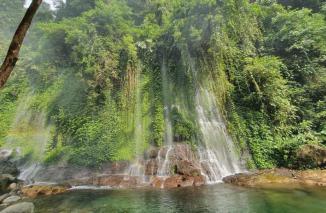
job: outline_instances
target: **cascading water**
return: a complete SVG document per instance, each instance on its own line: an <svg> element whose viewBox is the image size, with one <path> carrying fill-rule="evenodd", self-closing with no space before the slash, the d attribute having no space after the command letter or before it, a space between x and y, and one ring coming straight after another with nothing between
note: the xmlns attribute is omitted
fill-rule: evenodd
<svg viewBox="0 0 326 213"><path fill-rule="evenodd" d="M143 174L145 173L144 169L143 160L143 144L145 139L144 138L142 120L142 112L141 87L140 83L141 81L140 76L140 72L138 71L136 75L136 95L135 116L135 130L134 134L135 142L135 151L136 157L135 161L130 167L128 173L128 175L133 176L142 177L146 176Z"/></svg>
<svg viewBox="0 0 326 213"><path fill-rule="evenodd" d="M167 65L165 59L165 57L163 57L162 68L161 67L162 83L163 94L164 112L165 129L164 140L164 144L166 148L167 149L161 149L159 153L158 154L159 164L158 175L161 176L168 176L170 173L169 160L169 156L173 148L173 133L172 124L170 116L171 106L170 100L171 92L168 80ZM166 151L164 159L161 158L161 153L162 151Z"/></svg>
<svg viewBox="0 0 326 213"><path fill-rule="evenodd" d="M199 88L196 95L196 107L197 117L202 136L203 147L200 147L198 150L203 173L207 178L208 183L213 183L220 182L223 177L237 173L241 171L240 163L235 152L235 148L233 144L232 140L228 135L224 122L219 113L218 108L215 103L214 95L209 92L209 91L202 88Z"/></svg>
<svg viewBox="0 0 326 213"><path fill-rule="evenodd" d="M195 67L194 60L189 57L188 60L194 80L196 93L195 94L195 101L197 121L199 125L201 133L201 144L198 148L198 150L201 166L202 173L206 178L208 183L217 183L222 181L223 177L238 173L241 171L240 161L236 154L234 145L232 140L228 134L224 121L218 108L214 94L207 89L201 86L197 77L197 73Z"/></svg>

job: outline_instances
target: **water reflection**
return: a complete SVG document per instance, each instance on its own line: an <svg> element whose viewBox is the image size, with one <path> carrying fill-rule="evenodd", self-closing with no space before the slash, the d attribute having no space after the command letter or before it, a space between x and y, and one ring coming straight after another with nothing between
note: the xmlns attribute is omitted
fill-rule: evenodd
<svg viewBox="0 0 326 213"><path fill-rule="evenodd" d="M191 188L167 190L140 189L138 190L112 190L108 191L100 190L76 191L61 195L50 197L42 197L35 201L36 211L44 213L51 212L59 213L60 212L76 212L80 213L87 212L101 213L108 212L154 213L158 212L167 213L193 213L191 212L200 213L209 212L254 213L270 212L281 213L294 212L298 213L305 212L325 212L326 208L326 190L320 189L296 189L268 190L250 189L235 187L223 184L212 186L207 186L199 188Z"/></svg>

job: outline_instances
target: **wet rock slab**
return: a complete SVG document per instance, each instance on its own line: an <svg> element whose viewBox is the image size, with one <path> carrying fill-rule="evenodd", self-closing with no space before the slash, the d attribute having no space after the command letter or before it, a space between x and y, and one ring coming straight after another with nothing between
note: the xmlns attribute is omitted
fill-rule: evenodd
<svg viewBox="0 0 326 213"><path fill-rule="evenodd" d="M267 187L278 187L276 186L284 187L299 186L297 185L306 186L315 186L326 187L326 170L310 170L300 171L284 169L272 169L268 170L264 170L256 172L250 173L239 174L227 177L222 180L226 183L233 184L235 185L249 187L258 187L262 188Z"/></svg>

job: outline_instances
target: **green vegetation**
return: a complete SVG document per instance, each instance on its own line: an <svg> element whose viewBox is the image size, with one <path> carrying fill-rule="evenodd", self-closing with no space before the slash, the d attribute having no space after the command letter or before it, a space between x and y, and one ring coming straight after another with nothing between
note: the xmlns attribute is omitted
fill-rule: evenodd
<svg viewBox="0 0 326 213"><path fill-rule="evenodd" d="M326 146L326 5L321 1L229 0L218 1L214 0L177 0L173 1L163 0L144 1L134 0L67 0L67 5L60 6L57 11L50 11L45 4L39 14L24 46L22 56L14 75L0 94L0 146L10 136L18 105L28 94L28 111L32 113L43 112L47 115L45 125L51 127L45 162L50 163L65 159L72 163L90 166L98 166L107 161L132 160L139 150L144 150L150 145L159 146L163 145L164 129L164 97L161 69L164 62L167 66L168 88L171 94L167 99L172 104L170 115L176 141L190 143L195 146L199 135L195 113L196 105L194 99L197 86L208 88L216 97L217 103L241 154L249 150L252 155L255 166L265 168L290 165L296 150L303 145L312 143ZM12 26L4 27L4 23L16 24L23 12L18 1L6 0L0 3L0 40L0 56L4 55ZM252 168L254 163L248 162Z"/></svg>

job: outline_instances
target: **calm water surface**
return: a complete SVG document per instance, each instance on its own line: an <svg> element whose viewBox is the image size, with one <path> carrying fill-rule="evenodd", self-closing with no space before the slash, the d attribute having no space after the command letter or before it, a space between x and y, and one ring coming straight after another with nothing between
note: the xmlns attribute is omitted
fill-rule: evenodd
<svg viewBox="0 0 326 213"><path fill-rule="evenodd" d="M135 190L82 190L74 191L61 195L39 198L34 202L36 206L36 212L45 213L51 212L52 213L68 212L75 213L89 213L93 212L106 213L161 213L175 213L179 212L186 213L223 212L230 213L237 212L242 213L246 212L255 213L285 213L289 212L298 213L326 213L326 189L275 189L269 190L241 188L224 184L196 188L188 188L168 190L139 189Z"/></svg>

